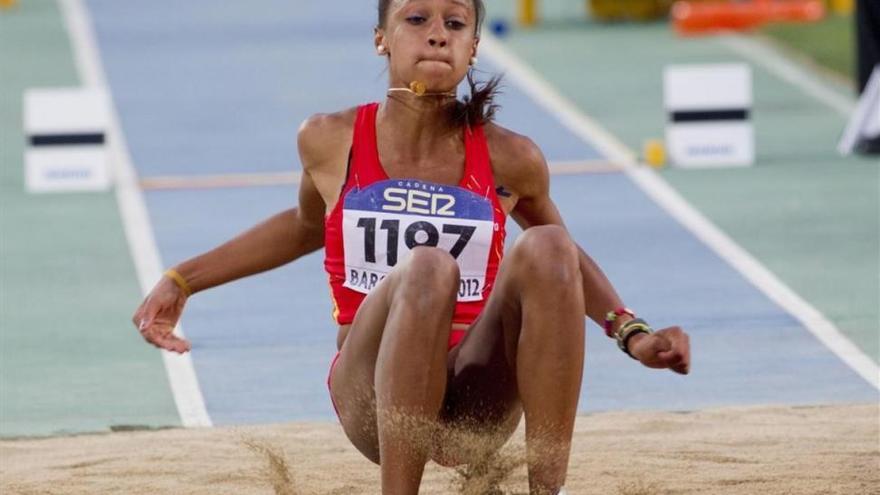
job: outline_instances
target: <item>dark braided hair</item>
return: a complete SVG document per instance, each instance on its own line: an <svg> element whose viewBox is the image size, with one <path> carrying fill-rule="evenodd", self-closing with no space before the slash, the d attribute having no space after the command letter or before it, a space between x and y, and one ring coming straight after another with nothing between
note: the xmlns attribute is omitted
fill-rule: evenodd
<svg viewBox="0 0 880 495"><path fill-rule="evenodd" d="M467 74L467 81L470 88L470 95L464 97L464 101L458 101L450 109L449 114L450 122L454 125L465 126L478 126L491 121L500 107L494 102L501 80L501 76L494 76L487 82L478 82L474 75L474 69L470 68ZM479 37L486 12L483 0L472 0L476 14L477 21L475 27L475 35ZM378 0L378 27L384 30L389 8L394 0Z"/></svg>

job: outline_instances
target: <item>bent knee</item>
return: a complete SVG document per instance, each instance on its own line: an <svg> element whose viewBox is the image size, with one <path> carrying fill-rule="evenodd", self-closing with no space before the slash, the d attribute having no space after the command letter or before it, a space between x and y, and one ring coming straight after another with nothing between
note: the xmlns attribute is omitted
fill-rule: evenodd
<svg viewBox="0 0 880 495"><path fill-rule="evenodd" d="M579 273L578 249L568 233L563 227L554 225L543 225L529 228L520 236L513 248L511 254L517 258L517 264L521 265L537 274L545 274L567 278L574 277Z"/></svg>
<svg viewBox="0 0 880 495"><path fill-rule="evenodd" d="M410 256L400 268L399 274L400 282L409 289L417 289L423 292L431 292L438 291L442 293L457 291L460 278L459 266L453 257L443 249L431 247L417 247L411 252Z"/></svg>

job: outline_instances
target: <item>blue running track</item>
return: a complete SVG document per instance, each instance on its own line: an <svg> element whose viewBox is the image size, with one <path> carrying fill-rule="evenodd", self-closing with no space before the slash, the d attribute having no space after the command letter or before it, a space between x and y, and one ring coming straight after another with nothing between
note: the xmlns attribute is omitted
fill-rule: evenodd
<svg viewBox="0 0 880 495"><path fill-rule="evenodd" d="M311 114L336 110L383 98L387 75L372 46L373 2L354 0L322 2L260 1L259 5L202 0L135 2L88 0L104 63L135 166L142 177L295 171L299 166L295 142L298 124ZM733 269L654 204L622 173L554 177L553 194L575 238L602 265L628 303L658 326L681 324L692 334L694 369L689 377L648 370L630 361L591 323L588 332L588 356L581 402L581 410L640 409L688 410L715 406L765 404L804 404L876 401L878 392L847 367L789 315L766 298ZM336 336L320 252L274 272L200 294L191 301L182 324L194 344L192 356L210 416L216 425L334 418L324 383ZM168 265L204 251L270 215L297 204L295 186L146 192L146 200L163 261ZM589 143L585 143L508 81L501 103L500 123L535 139L550 161L594 160L602 157ZM489 73L499 70L484 56L479 65Z"/></svg>

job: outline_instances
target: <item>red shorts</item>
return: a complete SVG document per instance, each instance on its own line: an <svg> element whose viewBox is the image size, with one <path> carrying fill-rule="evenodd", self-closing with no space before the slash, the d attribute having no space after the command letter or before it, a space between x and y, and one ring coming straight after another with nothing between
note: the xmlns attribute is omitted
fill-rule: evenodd
<svg viewBox="0 0 880 495"><path fill-rule="evenodd" d="M468 331L465 330L452 330L449 337L448 350L450 351L462 341ZM328 374L327 383L328 391L330 391L330 398L338 418L339 415L338 408L333 400L332 391L330 387L331 379L333 371L338 361L340 354L338 351L332 360Z"/></svg>

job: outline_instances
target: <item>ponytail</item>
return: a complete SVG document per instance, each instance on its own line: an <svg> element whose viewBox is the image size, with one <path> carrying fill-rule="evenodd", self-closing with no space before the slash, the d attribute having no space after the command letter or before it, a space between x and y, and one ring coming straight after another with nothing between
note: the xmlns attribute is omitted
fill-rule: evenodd
<svg viewBox="0 0 880 495"><path fill-rule="evenodd" d="M489 81L481 83L476 81L473 74L473 69L467 72L467 81L470 88L470 95L464 97L464 101L459 101L450 109L450 123L456 126L478 127L492 121L500 106L495 102L495 98L500 92L499 88L502 78L498 75L492 77Z"/></svg>

